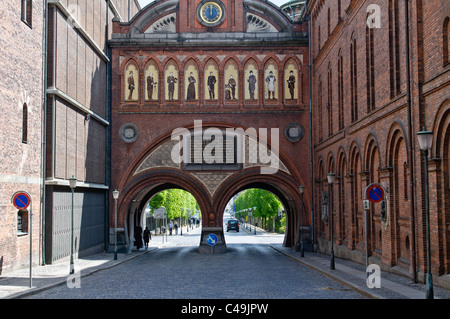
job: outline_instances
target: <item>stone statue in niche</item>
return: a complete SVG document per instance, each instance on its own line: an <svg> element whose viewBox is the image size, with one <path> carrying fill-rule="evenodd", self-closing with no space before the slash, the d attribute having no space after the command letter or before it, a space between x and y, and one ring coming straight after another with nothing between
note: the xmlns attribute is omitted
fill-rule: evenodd
<svg viewBox="0 0 450 319"><path fill-rule="evenodd" d="M209 96L211 100L215 99L215 83L217 82L216 78L213 73L214 72L210 72L210 75L208 76L207 85L208 83Z"/></svg>
<svg viewBox="0 0 450 319"><path fill-rule="evenodd" d="M173 72L170 72L169 76L167 77L168 89L168 96L170 101L174 100L175 85L178 81L178 80L173 74Z"/></svg>
<svg viewBox="0 0 450 319"><path fill-rule="evenodd" d="M187 80L188 80L188 84L186 101L187 100L195 100L196 98L195 86L196 80L193 74L193 72L190 72L190 75Z"/></svg>
<svg viewBox="0 0 450 319"><path fill-rule="evenodd" d="M292 70L291 70L289 74L289 77L287 81L288 85L288 88L291 96L291 100L294 100L295 89L295 85L296 79Z"/></svg>
<svg viewBox="0 0 450 319"><path fill-rule="evenodd" d="M154 87L156 92L156 85L158 84L155 80L153 76L153 75L152 71L147 78L147 84L148 98L149 100L153 100L153 97Z"/></svg>
<svg viewBox="0 0 450 319"><path fill-rule="evenodd" d="M250 99L253 100L255 99L255 94L256 84L257 80L251 69L249 72L249 76L247 80L248 84L248 88L250 96Z"/></svg>
<svg viewBox="0 0 450 319"><path fill-rule="evenodd" d="M225 86L225 99L229 100L233 99L234 101L236 98L235 96L236 92L236 85L237 85L236 81L231 74L227 84Z"/></svg>
<svg viewBox="0 0 450 319"><path fill-rule="evenodd" d="M275 99L275 86L276 78L273 73L273 71L270 71L268 76L267 76L265 80L268 84L268 99Z"/></svg>
<svg viewBox="0 0 450 319"><path fill-rule="evenodd" d="M135 83L134 78L133 71L131 71L130 70L129 75L127 80L129 93L128 100L132 100L133 94L133 92L135 88Z"/></svg>

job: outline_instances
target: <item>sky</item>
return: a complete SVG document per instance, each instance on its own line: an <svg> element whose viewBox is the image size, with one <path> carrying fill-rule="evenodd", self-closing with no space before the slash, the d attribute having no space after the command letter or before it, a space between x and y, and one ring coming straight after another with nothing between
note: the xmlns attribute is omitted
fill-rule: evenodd
<svg viewBox="0 0 450 319"><path fill-rule="evenodd" d="M270 1L274 4L278 6L280 6L288 2L290 0L268 0ZM140 3L142 7L144 7L151 2L155 1L153 0L139 0Z"/></svg>

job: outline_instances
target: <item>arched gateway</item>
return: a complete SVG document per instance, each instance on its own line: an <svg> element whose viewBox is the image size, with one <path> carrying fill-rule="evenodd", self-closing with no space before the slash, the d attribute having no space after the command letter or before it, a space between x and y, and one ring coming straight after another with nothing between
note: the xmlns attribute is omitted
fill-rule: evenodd
<svg viewBox="0 0 450 319"><path fill-rule="evenodd" d="M202 213L202 234L199 251L207 253L205 236L210 233L218 234L219 242L216 251L224 251L226 247L223 231L223 212L228 201L241 190L256 187L271 191L282 201L287 213L288 224L284 245L294 246L298 238L301 207L298 185L310 185L308 89L308 54L306 25L295 24L281 11L267 2L255 0L202 0L162 0L143 8L129 23L114 22L111 44L112 74L112 113L111 136L112 186L120 191L118 202L118 226L124 230L126 242L130 243L130 231L139 220L145 204L156 193L169 188L183 188L196 198ZM304 197L304 226L311 226L308 187ZM110 221L114 221L114 205L110 204Z"/></svg>

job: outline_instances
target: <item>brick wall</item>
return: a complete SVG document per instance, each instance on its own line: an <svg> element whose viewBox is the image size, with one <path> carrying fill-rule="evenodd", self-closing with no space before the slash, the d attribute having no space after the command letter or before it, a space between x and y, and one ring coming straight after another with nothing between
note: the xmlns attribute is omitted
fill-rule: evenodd
<svg viewBox="0 0 450 319"><path fill-rule="evenodd" d="M31 27L21 20L21 1L7 1L2 3L0 15L2 26L0 33L0 94L1 113L0 120L1 129L0 134L0 183L0 274L10 269L27 266L29 261L29 245L30 239L28 234L18 234L18 211L11 203L12 196L18 191L26 191L31 195L33 206L33 255L34 263L38 263L40 252L39 228L41 212L40 200L42 180L41 173L41 137L42 131L41 114L42 106L43 28L42 18L43 14L42 2L37 1L33 2L32 21ZM27 141L23 144L23 106L25 102L27 106ZM28 224L26 231L30 230L30 214L28 213L24 225Z"/></svg>
<svg viewBox="0 0 450 319"><path fill-rule="evenodd" d="M405 26L405 8L403 2L377 1L339 1L341 10L336 9L338 3L324 0L309 2L312 20L313 84L313 134L315 153L315 172L317 189L328 189L325 176L331 169L346 181L334 187L334 192L342 192L334 200L335 228L335 241L342 244L338 246L339 254L358 260L356 251L365 252L364 231L364 216L361 204L363 190L369 183L380 182L387 187L387 222L380 221L381 205L377 204L371 206L369 228L369 253L385 267L400 266L412 273L416 270L420 277L426 266L425 253L423 168L416 135L424 123L436 132L436 141L442 141L445 128L437 131L448 118L448 102L449 66L443 64L443 34L445 18L449 16L449 4L445 1L428 2L424 1L409 2L411 69L412 125L410 138L408 119ZM445 210L443 216L432 214L435 240L433 240L433 271L439 274L448 273L448 248L449 228L437 226L448 223L448 208L445 204L445 195L441 190L448 186L441 172L434 163L435 184L430 185L431 196L442 206L431 208L435 211ZM317 218L320 250L329 251L329 226ZM366 24L369 15L374 13L367 8L374 4L379 6L380 28L368 29ZM342 77L342 110L339 109L339 73ZM441 161L444 147L440 143L433 154ZM358 118L352 118L352 108L356 98ZM343 114L343 128L338 125L339 111ZM412 163L407 157L412 142ZM415 186L411 190L410 177L413 173ZM374 109L370 104L371 93L375 98ZM349 221L346 228L341 225L342 221ZM331 72L331 86L326 82ZM319 210L321 206L317 196L316 206ZM330 133L328 126L331 120L333 125ZM342 71L338 64L342 56ZM319 81L322 89L319 93Z"/></svg>

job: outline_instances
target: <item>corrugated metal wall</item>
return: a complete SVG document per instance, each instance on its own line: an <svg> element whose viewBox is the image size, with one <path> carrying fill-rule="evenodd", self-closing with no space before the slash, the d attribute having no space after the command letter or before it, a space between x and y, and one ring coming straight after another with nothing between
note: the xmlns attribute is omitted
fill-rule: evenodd
<svg viewBox="0 0 450 319"><path fill-rule="evenodd" d="M94 191L78 188L74 194L74 253L80 256L92 253L103 251L104 247L105 233L105 193L101 191ZM72 192L65 190L54 189L51 196L47 199L49 203L46 216L46 262L51 263L56 260L70 256L71 232L71 212Z"/></svg>

